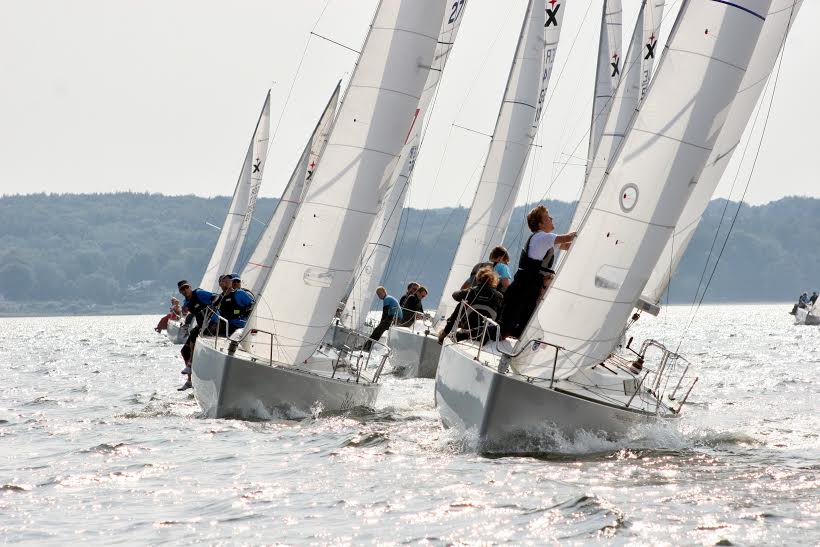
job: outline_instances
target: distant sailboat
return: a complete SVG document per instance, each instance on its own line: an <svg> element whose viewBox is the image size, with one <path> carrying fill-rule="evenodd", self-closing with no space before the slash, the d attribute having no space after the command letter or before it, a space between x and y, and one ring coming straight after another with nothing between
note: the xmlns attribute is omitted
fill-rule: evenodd
<svg viewBox="0 0 820 547"><path fill-rule="evenodd" d="M276 410L308 412L316 408L332 411L374 403L380 386L378 382L385 356L363 351L350 359L312 360L329 326L338 303L352 281L355 267L384 195L385 182L399 154L415 114L433 56L445 5L442 0L382 0L379 4L353 74L318 165L244 331L231 339L199 338L192 361L194 393L205 413L211 416L243 415Z"/></svg>
<svg viewBox="0 0 820 547"><path fill-rule="evenodd" d="M267 155L270 125L270 91L268 91L252 137L226 217L199 287L211 292L218 291L218 276L234 271L251 222L264 170ZM173 320L168 322L167 335L174 343L181 344L187 339L187 328L178 321Z"/></svg>
<svg viewBox="0 0 820 547"><path fill-rule="evenodd" d="M551 426L571 436L582 430L613 435L625 433L634 425L678 416L697 379L690 376L684 360L652 339L644 342L634 356L623 357L615 353L627 322L704 166L735 98L765 22L771 0L684 0L656 74L580 224L578 237L558 268L558 272L517 345L498 344L495 351L486 351L473 342L450 343L443 349L436 381L436 403L444 424L463 430L475 430L484 446L501 445L519 435L538 435ZM660 360L654 367L647 362L654 352Z"/></svg>
<svg viewBox="0 0 820 547"><path fill-rule="evenodd" d="M526 9L516 49L486 160L462 235L452 263L437 312L439 329L456 306L450 295L461 288L475 263L485 260L490 250L503 241L531 148L538 129L557 47L564 13L559 2L554 5L544 0L530 0ZM434 378L441 350L436 335L425 329L393 326L390 330L389 338L394 365L401 368L406 376Z"/></svg>

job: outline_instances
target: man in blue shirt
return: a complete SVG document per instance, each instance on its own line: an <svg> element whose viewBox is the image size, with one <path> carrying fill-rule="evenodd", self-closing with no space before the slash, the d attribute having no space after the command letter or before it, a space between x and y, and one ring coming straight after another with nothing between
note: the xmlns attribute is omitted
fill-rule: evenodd
<svg viewBox="0 0 820 547"><path fill-rule="evenodd" d="M196 340L201 330L205 325L205 321L206 315L209 309L213 311L211 305L219 296L199 288L193 290L187 280L178 281L178 287L179 291L185 298L183 305L196 320L197 325L191 329L189 335L180 352L186 365L181 374L187 374L187 381L177 391L183 391L192 388L191 375L191 361Z"/></svg>
<svg viewBox="0 0 820 547"><path fill-rule="evenodd" d="M371 334L363 349L369 352L373 341L378 341L381 337L390 327L393 322L401 319L402 313L398 300L387 294L385 288L380 286L376 290L377 297L383 301L382 317L379 323L374 329Z"/></svg>
<svg viewBox="0 0 820 547"><path fill-rule="evenodd" d="M232 282L232 287L225 292L220 303L219 314L228 321L228 334L229 336L239 328L244 328L254 303L254 301L249 292L241 288L241 282L240 278L236 273L229 277Z"/></svg>

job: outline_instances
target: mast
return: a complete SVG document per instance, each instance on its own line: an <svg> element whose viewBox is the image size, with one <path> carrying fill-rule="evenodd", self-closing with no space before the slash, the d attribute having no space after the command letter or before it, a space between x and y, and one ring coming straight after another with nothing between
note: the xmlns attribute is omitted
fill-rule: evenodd
<svg viewBox="0 0 820 547"><path fill-rule="evenodd" d="M330 127L338 102L341 85L341 80L337 85L312 133L300 158L278 202L270 220L257 243L253 253L241 274L243 287L247 288L254 294L259 294L271 270L287 233L292 223L306 187L309 183L328 138Z"/></svg>
<svg viewBox="0 0 820 547"><path fill-rule="evenodd" d="M208 291L215 291L218 287L218 277L234 270L250 224L263 174L267 154L270 124L270 89L267 94L250 143L235 189L229 209L202 280L199 286Z"/></svg>
<svg viewBox="0 0 820 547"><path fill-rule="evenodd" d="M539 125L559 38L563 16L563 3L557 0L529 0L519 39L486 160L462 235L452 263L437 312L440 321L449 316L456 304L448 295L460 288L476 263L486 258L491 248L502 243L516 199L529 153Z"/></svg>
<svg viewBox="0 0 820 547"><path fill-rule="evenodd" d="M579 231L579 235L558 270L556 277L526 328L522 342L541 338L562 347L553 373L559 381L579 370L600 363L614 350L651 271L670 236L697 179L705 165L739 87L761 31L771 0L735 0L731 3L714 0L686 0L682 6L656 73L610 169L597 193ZM553 372L553 354L549 351L533 351L513 359L511 365L524 375L549 377Z"/></svg>
<svg viewBox="0 0 820 547"><path fill-rule="evenodd" d="M458 33L467 4L466 0L459 0L446 9L440 30L432 66L427 78L412 124L397 164L387 185L387 193L368 237L368 242L357 265L354 283L346 302L342 320L345 325L355 330L362 329L374 297L374 293L382 278L397 236L402 212L416 159L422 142L422 123L428 114L446 64Z"/></svg>
<svg viewBox="0 0 820 547"><path fill-rule="evenodd" d="M273 346L267 336L257 336L247 349L250 353L288 365L303 363L317 348L330 324L336 307L352 281L353 272L379 208L391 167L400 153L431 65L445 4L444 0L382 0L377 9L357 64L331 129L327 144L267 282L259 296L246 328L272 333Z"/></svg>
<svg viewBox="0 0 820 547"><path fill-rule="evenodd" d="M783 49L787 35L802 4L802 0L773 0L752 58L741 85L716 144L677 223L673 234L664 248L638 303L637 307L654 315L658 313L661 299L667 288L672 275L677 268L711 198L740 142L743 132L764 89L779 54Z"/></svg>

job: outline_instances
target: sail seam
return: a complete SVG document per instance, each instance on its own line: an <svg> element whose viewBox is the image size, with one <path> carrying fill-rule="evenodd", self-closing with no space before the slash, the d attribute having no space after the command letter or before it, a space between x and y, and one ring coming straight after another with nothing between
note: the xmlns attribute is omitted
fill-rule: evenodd
<svg viewBox="0 0 820 547"><path fill-rule="evenodd" d="M592 210L620 217L634 222L669 230L674 229L674 225L668 225L655 223L628 216L623 214L617 213L613 211L596 207L593 207Z"/></svg>
<svg viewBox="0 0 820 547"><path fill-rule="evenodd" d="M627 301L609 300L611 299L598 298L561 288L561 287L557 285L552 288L557 291L563 292L591 300L613 304L633 304L632 300Z"/></svg>

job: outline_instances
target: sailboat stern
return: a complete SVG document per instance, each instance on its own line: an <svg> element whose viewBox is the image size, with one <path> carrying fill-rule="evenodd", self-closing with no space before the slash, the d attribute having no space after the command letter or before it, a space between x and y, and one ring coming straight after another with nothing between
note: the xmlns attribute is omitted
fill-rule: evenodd
<svg viewBox="0 0 820 547"><path fill-rule="evenodd" d="M391 361L395 375L405 378L435 378L442 349L436 336L428 332L427 328L421 329L410 327L403 327L393 326L389 332L389 340L388 344L392 352Z"/></svg>

